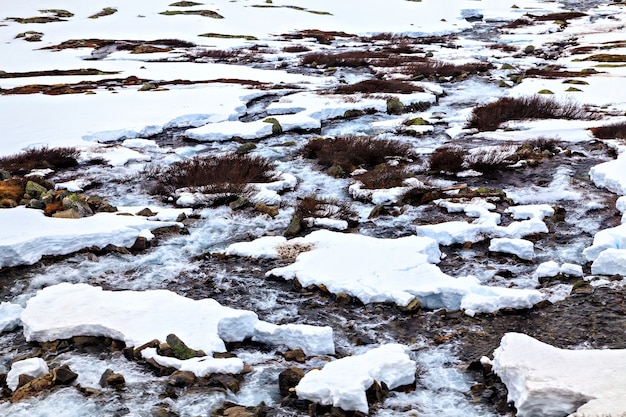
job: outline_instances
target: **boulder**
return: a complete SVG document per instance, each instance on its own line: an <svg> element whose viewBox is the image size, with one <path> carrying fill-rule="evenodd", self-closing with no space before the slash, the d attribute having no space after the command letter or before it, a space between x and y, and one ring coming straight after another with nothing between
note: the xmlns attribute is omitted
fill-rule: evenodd
<svg viewBox="0 0 626 417"><path fill-rule="evenodd" d="M34 396L38 394L43 391L49 390L54 386L53 377L52 373L48 373L44 375L34 379L19 388L14 392L10 402L17 402L23 399Z"/></svg>
<svg viewBox="0 0 626 417"><path fill-rule="evenodd" d="M25 187L25 193L29 195L33 198L35 199L39 198L42 194L48 191L45 187L33 181L28 181Z"/></svg>
<svg viewBox="0 0 626 417"><path fill-rule="evenodd" d="M171 374L167 381L169 385L177 387L184 387L192 385L196 381L196 377L194 373L190 371L180 371L180 370Z"/></svg>
<svg viewBox="0 0 626 417"><path fill-rule="evenodd" d="M282 396L285 397L291 394L295 394L295 388L302 378L304 377L305 373L302 369L295 367L290 367L283 371L279 375L279 390Z"/></svg>
<svg viewBox="0 0 626 417"><path fill-rule="evenodd" d="M191 359L189 358L206 356L206 353L200 350L195 350L188 347L179 337L174 334L170 334L166 337L166 341L170 348L171 348L173 357L182 360Z"/></svg>
<svg viewBox="0 0 626 417"><path fill-rule="evenodd" d="M123 375L115 372L110 369L106 369L102 375L99 382L100 386L104 388L109 386L112 387L120 387L125 385L125 379Z"/></svg>
<svg viewBox="0 0 626 417"><path fill-rule="evenodd" d="M59 385L68 385L77 380L78 374L74 372L70 369L68 365L64 365L54 369L52 372L53 379L52 380L54 384Z"/></svg>

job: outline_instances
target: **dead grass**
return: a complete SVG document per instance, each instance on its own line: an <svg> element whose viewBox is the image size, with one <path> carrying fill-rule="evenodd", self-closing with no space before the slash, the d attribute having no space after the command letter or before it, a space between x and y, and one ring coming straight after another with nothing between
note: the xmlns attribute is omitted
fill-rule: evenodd
<svg viewBox="0 0 626 417"><path fill-rule="evenodd" d="M504 97L499 99L494 102L474 108L468 122L468 128L476 128L481 131L492 131L498 129L501 123L512 120L541 119L587 119L591 118L591 114L578 104L573 102L568 102L562 103L552 98L535 95L534 96L514 98L512 97Z"/></svg>
<svg viewBox="0 0 626 417"><path fill-rule="evenodd" d="M143 171L142 176L146 176L154 180L156 184L151 191L156 194L173 194L176 189L186 188L205 193L220 193L237 194L242 192L248 183L262 183L269 182L275 179L273 171L275 167L274 163L263 158L249 155L228 154L223 156L199 157L175 163L164 169L155 168Z"/></svg>
<svg viewBox="0 0 626 417"><path fill-rule="evenodd" d="M0 182L0 200L10 199L16 202L19 202L24 194L24 190L25 182L21 179L8 179Z"/></svg>
<svg viewBox="0 0 626 417"><path fill-rule="evenodd" d="M626 139L626 122L621 122L619 123L597 127L589 129L596 138L601 139Z"/></svg>
<svg viewBox="0 0 626 417"><path fill-rule="evenodd" d="M555 13L551 13L543 15L527 15L536 21L561 21L565 22L568 20L583 17L588 15L581 12L557 12Z"/></svg>
<svg viewBox="0 0 626 417"><path fill-rule="evenodd" d="M561 66L551 66L553 65L538 69L540 68L529 69L524 72L525 76L530 77L535 77L551 79L563 78L582 77L586 77L592 74L587 71L571 71L563 70Z"/></svg>
<svg viewBox="0 0 626 417"><path fill-rule="evenodd" d="M316 195L310 195L303 198L299 203L295 211L303 218L311 217L322 218L347 219L351 218L355 215L348 205L340 200L328 198L322 198Z"/></svg>
<svg viewBox="0 0 626 417"><path fill-rule="evenodd" d="M77 166L78 162L79 151L74 148L69 147L53 148L42 147L25 151L20 153L0 158L0 167L14 175L23 175L28 173L34 169L62 169Z"/></svg>
<svg viewBox="0 0 626 417"><path fill-rule="evenodd" d="M340 94L348 94L363 93L367 94L376 93L403 93L424 92L423 88L410 82L399 80L391 80L371 79L348 85L342 85L335 90L335 93Z"/></svg>
<svg viewBox="0 0 626 417"><path fill-rule="evenodd" d="M410 156L410 149L409 145L398 141L348 135L332 139L313 139L306 144L301 151L304 157L313 159L317 159L320 164L327 167L338 166L346 173L350 173L359 167L370 169L375 166L386 162L389 157L405 157Z"/></svg>
<svg viewBox="0 0 626 417"><path fill-rule="evenodd" d="M463 148L451 146L445 146L437 149L429 156L429 166L431 171L440 172L451 172L453 173L463 171L464 153Z"/></svg>
<svg viewBox="0 0 626 417"><path fill-rule="evenodd" d="M485 62L477 62L461 64L455 64L446 62L429 60L431 61L414 62L410 63L403 68L402 72L415 78L427 78L450 77L456 78L461 76L480 73L483 73L493 68L492 64Z"/></svg>
<svg viewBox="0 0 626 417"><path fill-rule="evenodd" d="M379 52L377 53L366 51L346 51L348 52L334 53L327 53L317 52L304 55L301 60L302 65L310 66L339 67L350 67L355 68L369 66L371 58L384 58L388 54Z"/></svg>
<svg viewBox="0 0 626 417"><path fill-rule="evenodd" d="M291 45L293 46L288 46L283 48L282 51L288 53L299 53L308 52L312 50L308 47L304 45Z"/></svg>
<svg viewBox="0 0 626 417"><path fill-rule="evenodd" d="M493 147L468 154L465 158L465 163L469 168L482 173L487 176L495 174L505 168L512 163L511 158L515 152L516 148L511 146L505 147Z"/></svg>
<svg viewBox="0 0 626 417"><path fill-rule="evenodd" d="M294 33L280 35L286 39L300 39L313 38L317 40L320 44L329 44L337 38L352 38L357 36L355 35L340 31L325 31L314 29L310 29L306 30L302 30Z"/></svg>
<svg viewBox="0 0 626 417"><path fill-rule="evenodd" d="M403 185L403 181L407 178L408 174L405 168L399 166L391 167L385 165L353 177L363 183L363 187L367 189L387 189L395 187L399 187Z"/></svg>

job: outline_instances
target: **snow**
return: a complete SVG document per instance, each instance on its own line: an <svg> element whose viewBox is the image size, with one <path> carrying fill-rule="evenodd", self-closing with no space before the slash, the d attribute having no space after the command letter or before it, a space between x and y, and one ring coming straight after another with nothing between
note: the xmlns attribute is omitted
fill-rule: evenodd
<svg viewBox="0 0 626 417"><path fill-rule="evenodd" d="M330 362L321 369L314 369L308 372L300 381L296 387L296 393L300 399L304 399L324 405L331 405L347 411L355 410L367 414L369 410L365 391L375 382L384 382L391 389L414 382L417 368L416 362L410 359L407 347L399 344L388 344L370 350L360 355L350 356Z"/></svg>
<svg viewBox="0 0 626 417"><path fill-rule="evenodd" d="M538 278L549 277L554 277L558 275L560 271L560 267L558 263L554 261L543 262L543 263L539 264L535 272Z"/></svg>
<svg viewBox="0 0 626 417"><path fill-rule="evenodd" d="M513 222L506 226L497 226L490 223L468 223L464 221L453 221L427 225L416 226L416 234L419 236L430 237L436 240L440 244L444 245L463 244L467 242L477 243L491 237L494 238L512 238L519 239L525 236L541 233L547 233L548 229L546 225L543 221L533 217L532 219Z"/></svg>
<svg viewBox="0 0 626 417"><path fill-rule="evenodd" d="M98 213L94 216L77 219L61 219L46 217L42 211L20 207L0 210L0 222L6 226L0 246L0 267L35 264L43 255L66 255L90 246L104 247L109 244L126 247L131 247L144 230L153 230L161 227L176 226L183 226L175 222L168 222L152 221L140 216L125 216L112 213Z"/></svg>
<svg viewBox="0 0 626 417"><path fill-rule="evenodd" d="M444 308L453 310L466 309L469 315L479 312L492 312L505 307L527 308L542 300L542 295L538 291L481 286L476 278L470 276L455 278L443 273L434 263L438 263L441 255L437 244L433 239L414 236L392 239L379 239L361 235L319 230L301 238L295 238L288 241L281 237L263 237L250 242L238 242L227 247L223 252L230 255L251 256L268 259L278 259L282 253L299 253L294 263L268 271L266 275L280 277L286 280L297 279L302 286L323 285L332 293L344 292L358 298L365 303L392 302L400 306L407 306L415 297L419 299L423 308L431 309Z"/></svg>
<svg viewBox="0 0 626 417"><path fill-rule="evenodd" d="M621 196L626 194L626 152L621 152L615 160L610 161L591 167L589 174L592 181L599 187L605 188Z"/></svg>
<svg viewBox="0 0 626 417"><path fill-rule="evenodd" d="M502 379L508 390L508 400L513 402L520 417L536 416L559 417L566 415L573 417L599 417L611 415L616 416L626 413L626 389L623 382L626 377L626 350L571 350L559 349L522 334L516 333L506 333L494 353L493 370Z"/></svg>
<svg viewBox="0 0 626 417"><path fill-rule="evenodd" d="M0 333L7 331L10 331L21 325L21 321L20 316L23 310L23 309L20 305L7 302L0 302Z"/></svg>
<svg viewBox="0 0 626 417"><path fill-rule="evenodd" d="M521 259L531 261L535 259L534 246L533 242L523 239L501 238L495 238L490 240L489 251L492 252L497 252L511 254L518 256Z"/></svg>
<svg viewBox="0 0 626 417"><path fill-rule="evenodd" d="M626 275L626 249L616 249L610 248L601 252L591 265L591 270L592 274L603 275Z"/></svg>
<svg viewBox="0 0 626 417"><path fill-rule="evenodd" d="M23 374L31 376L35 378L49 373L49 368L45 361L40 358L36 357L34 358L30 358L14 362L11 366L11 368L7 375L7 385L13 392L17 389L19 381L19 376Z"/></svg>
<svg viewBox="0 0 626 417"><path fill-rule="evenodd" d="M50 341L70 338L74 336L102 336L124 341L129 346L137 347L156 339L164 341L169 333L177 334L191 349L202 350L210 357L212 353L226 351L225 342L241 341L252 336L261 342L274 343L302 349L309 354L327 354L334 353L332 329L326 327L320 328L313 326L292 324L272 327L260 321L254 312L226 307L211 299L192 300L166 290L132 291L106 291L101 288L83 284L62 283L42 289L29 300L21 316L27 341ZM231 372L238 364L243 366L242 362L209 360L205 358L178 362L158 357L158 361L183 369L192 370L202 376L209 369L220 369L224 372ZM155 356L154 352L147 355Z"/></svg>
<svg viewBox="0 0 626 417"><path fill-rule="evenodd" d="M620 249L626 247L626 223L615 227L602 230L595 234L593 240L592 245L584 249L583 252L584 257L589 261L595 261L602 252L608 249Z"/></svg>

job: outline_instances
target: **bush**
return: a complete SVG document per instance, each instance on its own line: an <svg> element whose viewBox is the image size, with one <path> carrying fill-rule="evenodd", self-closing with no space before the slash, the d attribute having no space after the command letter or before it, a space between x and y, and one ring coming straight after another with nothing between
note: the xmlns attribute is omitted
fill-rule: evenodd
<svg viewBox="0 0 626 417"><path fill-rule="evenodd" d="M596 138L601 139L626 139L626 122L621 122L614 124L592 128L589 129Z"/></svg>
<svg viewBox="0 0 626 417"><path fill-rule="evenodd" d="M69 147L53 148L42 147L42 148L28 150L21 153L0 158L0 167L14 175L23 175L28 173L34 169L59 169L73 167L78 165L77 159L79 155L79 151L74 148Z"/></svg>
<svg viewBox="0 0 626 417"><path fill-rule="evenodd" d="M389 80L371 79L355 83L356 84L344 85L339 87L334 91L338 94L371 93L403 93L424 92L423 88L410 82L399 80Z"/></svg>
<svg viewBox="0 0 626 417"><path fill-rule="evenodd" d="M309 217L324 218L332 218L345 220L353 217L355 215L347 204L335 199L325 198L321 198L315 195L310 195L303 198L296 209L296 212L300 215L302 219Z"/></svg>
<svg viewBox="0 0 626 417"><path fill-rule="evenodd" d="M485 62L480 62L460 64L456 64L438 61L423 61L421 62L413 62L406 66L403 72L412 76L412 77L425 78L451 77L455 78L467 74L472 74L485 72L492 68L492 64Z"/></svg>
<svg viewBox="0 0 626 417"><path fill-rule="evenodd" d="M465 159L466 165L471 169L489 175L501 170L511 164L511 158L517 148L510 146L496 146L478 150L477 152L470 153Z"/></svg>
<svg viewBox="0 0 626 417"><path fill-rule="evenodd" d="M175 163L164 169L155 168L151 171L145 169L143 175L150 177L156 182L156 186L152 188L152 193L165 194L171 194L178 188L189 188L195 191L207 193L214 193L237 194L242 192L247 184L269 182L275 179L273 172L276 164L263 158L249 155L228 154L223 156L199 157Z"/></svg>
<svg viewBox="0 0 626 417"><path fill-rule="evenodd" d="M463 170L464 152L461 147L444 146L435 150L430 156L429 161L430 170L437 172L459 172Z"/></svg>
<svg viewBox="0 0 626 417"><path fill-rule="evenodd" d="M327 167L338 166L346 173L351 172L358 167L369 169L375 166L386 162L388 157L405 157L410 156L410 149L409 145L393 140L377 139L349 135L332 139L326 139L320 138L309 141L303 148L301 152L305 158L316 158L321 165Z"/></svg>
<svg viewBox="0 0 626 417"><path fill-rule="evenodd" d="M345 52L332 54L333 53L313 53L307 54L302 57L301 62L304 65L309 65L331 67L359 67L368 66L371 58L380 58L386 56L386 54L375 53L366 51L349 51Z"/></svg>
<svg viewBox="0 0 626 417"><path fill-rule="evenodd" d="M589 118L590 114L579 105L573 102L561 103L552 98L535 95L534 96L517 98L507 97L501 98L494 102L474 108L468 122L468 127L472 128L476 128L481 131L492 131L497 129L501 123L511 120L540 119L556 118L559 119L578 119Z"/></svg>
<svg viewBox="0 0 626 417"><path fill-rule="evenodd" d="M363 183L364 188L369 189L385 189L402 186L404 181L407 177L407 171L402 167L391 167L385 165L354 177Z"/></svg>

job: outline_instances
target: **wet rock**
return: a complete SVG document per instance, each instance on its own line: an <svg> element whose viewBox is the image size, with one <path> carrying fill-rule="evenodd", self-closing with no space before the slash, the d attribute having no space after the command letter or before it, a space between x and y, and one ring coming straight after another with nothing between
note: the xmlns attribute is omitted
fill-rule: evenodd
<svg viewBox="0 0 626 417"><path fill-rule="evenodd" d="M20 374L18 377L18 382L17 387L18 389L29 383L35 379L37 378L33 376L26 374Z"/></svg>
<svg viewBox="0 0 626 417"><path fill-rule="evenodd" d="M234 393L239 392L242 379L237 377L233 375L227 374L216 373L210 375L206 377L206 382L208 386L224 388Z"/></svg>
<svg viewBox="0 0 626 417"><path fill-rule="evenodd" d="M249 205L249 200L245 197L238 197L236 200L229 203L229 207L233 210L239 210Z"/></svg>
<svg viewBox="0 0 626 417"><path fill-rule="evenodd" d="M400 307L400 310L406 313L413 313L420 310L421 306L421 302L419 298L418 299L417 297L412 300L405 306Z"/></svg>
<svg viewBox="0 0 626 417"><path fill-rule="evenodd" d="M49 390L54 386L53 379L53 375L49 373L34 379L22 386L17 389L13 394L11 398L11 402L17 402L29 397L35 396L41 392Z"/></svg>
<svg viewBox="0 0 626 417"><path fill-rule="evenodd" d="M10 172L6 171L7 170L0 169L0 181L3 181L11 178L11 176Z"/></svg>
<svg viewBox="0 0 626 417"><path fill-rule="evenodd" d="M89 205L82 195L75 194L71 194L68 196L63 198L62 202L64 211L73 210L78 213L82 217L86 217L93 216L94 213Z"/></svg>
<svg viewBox="0 0 626 417"><path fill-rule="evenodd" d="M196 381L196 377L194 373L190 371L177 371L170 375L167 381L169 385L177 387L184 387L192 385Z"/></svg>
<svg viewBox="0 0 626 417"><path fill-rule="evenodd" d="M267 205L261 202L255 204L255 210L256 210L263 214L266 214L273 218L277 216L279 212L278 206L273 206Z"/></svg>
<svg viewBox="0 0 626 417"><path fill-rule="evenodd" d="M74 372L70 369L68 365L64 365L58 368L57 368L52 371L53 383L57 385L68 385L75 381L78 377L78 374Z"/></svg>
<svg viewBox="0 0 626 417"><path fill-rule="evenodd" d="M236 149L236 153L240 155L246 154L250 152L255 149L256 149L257 145L251 142L249 142L241 145Z"/></svg>
<svg viewBox="0 0 626 417"><path fill-rule="evenodd" d="M136 213L137 216L150 217L157 215L148 208L145 208Z"/></svg>
<svg viewBox="0 0 626 417"><path fill-rule="evenodd" d="M366 391L366 395L367 401L369 405L380 403L385 399L389 392L389 390L387 386L384 382L380 383L378 381L374 381L374 382Z"/></svg>
<svg viewBox="0 0 626 417"><path fill-rule="evenodd" d="M583 280L579 280L574 283L571 292L571 294L589 294L593 293L593 288L589 282Z"/></svg>
<svg viewBox="0 0 626 417"><path fill-rule="evenodd" d="M302 369L295 367L291 367L279 373L279 390L282 396L284 397L292 394L295 395L295 388L302 378L304 377L305 373Z"/></svg>
<svg viewBox="0 0 626 417"><path fill-rule="evenodd" d="M31 199L26 206L30 208L43 210L45 208L45 204L42 200L36 199Z"/></svg>
<svg viewBox="0 0 626 417"><path fill-rule="evenodd" d="M172 351L173 357L182 360L191 359L189 358L206 356L206 353L200 350L195 350L188 347L179 337L174 334L170 334L166 337L166 341Z"/></svg>
<svg viewBox="0 0 626 417"><path fill-rule="evenodd" d="M138 236L133 245L129 248L130 252L135 253L144 251L150 247L150 242L146 237L140 236Z"/></svg>
<svg viewBox="0 0 626 417"><path fill-rule="evenodd" d="M103 212L113 213L118 211L117 208L98 196L90 196L86 201L89 206L92 210L92 211L96 213Z"/></svg>
<svg viewBox="0 0 626 417"><path fill-rule="evenodd" d="M124 377L122 374L116 373L112 369L107 369L102 375L99 382L100 386L104 388L107 387L112 387L116 388L124 386L126 382Z"/></svg>
<svg viewBox="0 0 626 417"><path fill-rule="evenodd" d="M302 363L306 361L306 356L302 349L297 349L293 350L290 350L286 352L285 351L284 358L289 361L294 361Z"/></svg>
<svg viewBox="0 0 626 417"><path fill-rule="evenodd" d="M337 293L335 296L335 302L339 305L345 305L343 306L350 304L352 300L352 297L348 294L342 291L342 292Z"/></svg>
<svg viewBox="0 0 626 417"><path fill-rule="evenodd" d="M78 219L82 217L80 212L77 210L73 208L65 210L59 211L58 211L52 214L52 217L56 218L71 219Z"/></svg>
<svg viewBox="0 0 626 417"><path fill-rule="evenodd" d="M124 355L127 359L132 360L137 360L142 358L141 351L147 348L157 348L160 343L158 339L153 339L153 340L142 345L136 348L130 347L124 350Z"/></svg>
<svg viewBox="0 0 626 417"><path fill-rule="evenodd" d="M387 113L390 114L401 114L404 112L405 108L404 104L400 101L400 99L396 97L391 97L387 102Z"/></svg>
<svg viewBox="0 0 626 417"><path fill-rule="evenodd" d="M300 233L302 229L302 217L298 214L294 214L289 224L285 230L283 234L283 236L289 238L297 236Z"/></svg>
<svg viewBox="0 0 626 417"><path fill-rule="evenodd" d="M175 372L177 370L174 368L161 365L152 358L149 358L144 362L152 368L156 375L161 376L168 376Z"/></svg>

